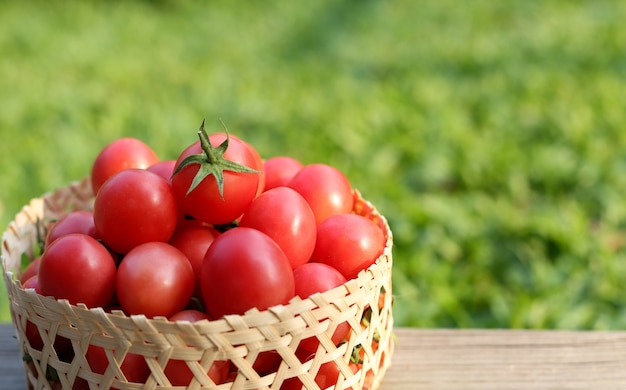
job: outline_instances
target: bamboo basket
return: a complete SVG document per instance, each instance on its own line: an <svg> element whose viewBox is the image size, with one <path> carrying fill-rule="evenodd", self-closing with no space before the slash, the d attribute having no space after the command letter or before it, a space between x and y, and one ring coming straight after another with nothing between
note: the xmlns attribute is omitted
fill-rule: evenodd
<svg viewBox="0 0 626 390"><path fill-rule="evenodd" d="M386 232L386 249L373 265L345 284L329 291L316 294L306 299L294 298L287 304L260 311L253 309L243 315L230 315L216 321L172 322L164 318L149 319L141 315L127 316L117 310L109 313L100 308L89 309L82 305L71 305L67 301L39 295L32 289L23 289L18 280L24 261L31 261L36 255L36 241L46 225L73 210L91 210L93 203L90 181L86 178L33 200L20 211L3 234L1 254L3 274L10 301L11 312L18 341L23 354L26 380L29 389L217 389L279 389L283 383L297 376L305 389L319 389L314 380L321 365L333 361L340 371L335 389L377 389L390 363L393 351L392 280L392 233L385 218L355 190L354 212L370 218ZM128 353L142 355L151 371L146 383L133 383L126 379L119 365ZM173 387L163 371L170 359L185 360L194 377L187 387ZM109 364L104 374L93 373L84 355L89 345L101 346L105 351ZM282 359L275 371L261 375L252 368L256 358L265 351L275 351ZM229 360L234 373L226 383L216 384L206 374L214 361ZM313 336L320 340L314 358L303 362L295 355L299 342ZM331 337L338 325L346 322L350 325L349 337L338 345L333 344ZM31 345L27 336L27 325L30 321L36 327L44 345L39 349ZM358 349L363 363L355 369L349 360ZM70 353L61 353L54 348L62 341L69 346Z"/></svg>

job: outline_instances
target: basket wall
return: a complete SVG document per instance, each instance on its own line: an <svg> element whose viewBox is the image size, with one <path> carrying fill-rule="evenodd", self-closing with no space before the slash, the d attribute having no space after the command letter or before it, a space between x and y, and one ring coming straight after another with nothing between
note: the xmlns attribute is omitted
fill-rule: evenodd
<svg viewBox="0 0 626 390"><path fill-rule="evenodd" d="M340 371L336 389L377 389L390 363L393 350L392 331L393 327L391 274L392 270L392 234L384 217L355 190L355 212L373 220L386 232L387 242L385 250L376 263L342 286L304 299L294 298L289 304L274 307L264 311L252 310L243 315L231 315L219 320L193 323L171 322L164 319L148 319L144 316L127 316L120 312L107 313L101 309L92 309L36 294L33 290L23 290L18 280L23 257L34 259L38 229L73 210L91 209L93 202L90 183L88 178L31 201L16 217L3 234L2 255L3 274L11 303L12 316L19 343L26 359L24 364L28 387L34 389L64 388L119 389L174 389L162 371L170 359L185 360L195 376L187 389L278 389L285 380L298 376L306 389L319 389L313 379L323 363L335 361ZM128 382L119 366L127 353L143 355L152 373L144 384ZM228 360L239 369L232 382L215 385L207 374L211 365L217 360ZM92 372L84 356L89 344L104 347L110 366L103 375ZM261 376L251 367L257 356L264 351L276 351L282 360L277 371ZM301 363L295 352L300 341L311 336L319 338L320 345L313 359ZM336 346L330 339L337 326L347 321L351 329L348 341ZM27 336L29 322L35 326L41 337L43 348L33 349ZM356 373L349 361L356 347L360 347L363 364ZM71 354L64 356L54 349L61 342L71 344ZM49 381L46 376L53 370L56 374L58 381ZM369 317L369 326L362 325L363 316Z"/></svg>

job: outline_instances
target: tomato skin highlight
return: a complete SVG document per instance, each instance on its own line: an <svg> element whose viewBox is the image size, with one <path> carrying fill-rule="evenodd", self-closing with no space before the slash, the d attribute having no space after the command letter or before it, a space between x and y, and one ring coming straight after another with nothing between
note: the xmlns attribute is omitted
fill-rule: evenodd
<svg viewBox="0 0 626 390"><path fill-rule="evenodd" d="M372 221L362 216L354 214L338 214L328 218L317 227L317 239L314 251L310 261L328 264L342 273L347 280L356 277L361 270L365 269L375 262L382 253L385 245L385 238L381 229Z"/></svg>
<svg viewBox="0 0 626 390"><path fill-rule="evenodd" d="M195 281L193 269L190 262L181 251L166 243L158 242L149 242L136 247L126 254L119 266L115 284L119 302L124 311L129 314L143 314L149 318L160 316L168 317L184 309L191 297L194 289Z"/></svg>
<svg viewBox="0 0 626 390"><path fill-rule="evenodd" d="M255 229L243 227L237 227L223 233L215 239L207 251L203 264L201 277L203 297L207 310L211 317L216 319L228 314L243 314L248 310L254 308L264 310L274 305L285 304L294 296L294 281L292 269L286 256L279 246L267 235Z"/></svg>
<svg viewBox="0 0 626 390"><path fill-rule="evenodd" d="M116 265L112 256L102 244L88 235L76 233L63 236L57 239L46 248L40 261L38 277L42 295L52 296L58 299L66 299L72 304L84 303L88 308L99 307L104 307L112 298L114 294L116 271Z"/></svg>
<svg viewBox="0 0 626 390"><path fill-rule="evenodd" d="M311 164L303 167L293 178L288 185L302 195L309 204L315 216L317 224L321 222L332 215L352 212L354 201L351 184L345 175L335 167L325 164Z"/></svg>
<svg viewBox="0 0 626 390"><path fill-rule="evenodd" d="M126 169L134 168L145 169L159 161L159 158L151 148L141 140L130 137L125 137L113 141L104 147L99 153L93 162L90 177L92 185L93 194L97 194L100 188L105 181L116 173Z"/></svg>
<svg viewBox="0 0 626 390"><path fill-rule="evenodd" d="M293 268L308 262L315 245L317 227L314 214L305 199L293 189L286 187L278 187L262 193L252 202L242 217L239 226L254 228L266 234L276 242L284 252Z"/></svg>
<svg viewBox="0 0 626 390"><path fill-rule="evenodd" d="M146 170L134 169L129 169L117 173L104 183L95 199L94 206L94 218L97 234L108 247L119 253L126 253L138 245L149 242L167 242L171 237L176 227L178 219L178 211L176 201L170 185L167 181L157 174Z"/></svg>

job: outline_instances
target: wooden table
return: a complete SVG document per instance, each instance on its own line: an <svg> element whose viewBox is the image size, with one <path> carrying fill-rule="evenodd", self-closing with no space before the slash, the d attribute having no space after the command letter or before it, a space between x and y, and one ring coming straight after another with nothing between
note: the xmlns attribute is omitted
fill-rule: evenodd
<svg viewBox="0 0 626 390"><path fill-rule="evenodd" d="M542 331L514 330L426 330L398 328L396 348L392 366L385 377L381 390L444 389L479 389L483 390L532 389L626 389L626 332ZM25 390L24 376L13 328L10 324L1 324L0 329L0 390Z"/></svg>

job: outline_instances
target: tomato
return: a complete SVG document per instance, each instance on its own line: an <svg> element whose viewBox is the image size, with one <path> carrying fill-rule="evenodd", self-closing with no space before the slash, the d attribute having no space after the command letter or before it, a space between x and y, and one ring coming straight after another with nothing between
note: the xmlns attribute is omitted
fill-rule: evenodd
<svg viewBox="0 0 626 390"><path fill-rule="evenodd" d="M235 136L229 136L231 137L239 139L248 149L254 157L255 163L253 167L258 173L257 173L259 180L256 195L257 196L264 191L266 183L266 176L264 168L264 163L262 158L259 152L252 145L245 141ZM226 133L219 133L215 135L215 143L219 142L219 134L221 134L224 139L225 140L228 135Z"/></svg>
<svg viewBox="0 0 626 390"><path fill-rule="evenodd" d="M56 239L64 235L72 233L82 233L96 238L96 231L93 216L93 212L86 210L77 210L69 213L54 223L52 225L48 231L45 241L45 246L47 246Z"/></svg>
<svg viewBox="0 0 626 390"><path fill-rule="evenodd" d="M106 248L99 242L88 235L77 233L73 233L61 237L52 242L45 250L40 261L38 276L42 295L52 296L58 299L66 299L72 304L84 303L88 307L103 307L111 300L114 294L116 269L115 261Z"/></svg>
<svg viewBox="0 0 626 390"><path fill-rule="evenodd" d="M117 298L124 311L130 314L143 314L149 318L160 316L168 317L184 309L192 296L195 278L191 264L182 252L169 244L160 242L149 242L136 247L126 254L118 268L116 282Z"/></svg>
<svg viewBox="0 0 626 390"><path fill-rule="evenodd" d="M252 308L263 310L275 305L287 303L294 295L294 281L292 269L286 256L279 246L267 235L257 230L244 227L237 227L223 233L215 239L207 251L203 264L201 278L203 298L209 314L214 318L219 318L227 314L242 314Z"/></svg>
<svg viewBox="0 0 626 390"><path fill-rule="evenodd" d="M381 229L372 221L365 217L354 214L338 214L330 217L317 226L317 239L314 251L310 261L328 264L343 274L348 280L356 277L359 272L373 264L382 253L385 245L385 238Z"/></svg>
<svg viewBox="0 0 626 390"><path fill-rule="evenodd" d="M259 173L253 169L257 164L257 160L248 146L235 137L228 138L215 147L222 138L221 133L210 137L204 132L204 122L199 130L200 140L187 147L178 158L172 181L172 185L182 212L198 220L211 224L227 224L238 218L244 211L257 194L259 186Z"/></svg>
<svg viewBox="0 0 626 390"><path fill-rule="evenodd" d="M145 169L157 174L165 179L170 182L172 174L176 164L176 160L164 160L155 163Z"/></svg>
<svg viewBox="0 0 626 390"><path fill-rule="evenodd" d="M267 351L263 351L258 354L253 364L253 368L260 376L264 376L277 371L282 361L281 355L275 350L269 350Z"/></svg>
<svg viewBox="0 0 626 390"><path fill-rule="evenodd" d="M150 369L144 357L141 355L128 352L123 358L119 367L126 380L127 382L138 383L145 383L150 374ZM85 354L85 357L91 369L94 373L103 375L106 371L110 364L105 351L102 347L90 344ZM122 381L124 378L120 378L116 376L116 378Z"/></svg>
<svg viewBox="0 0 626 390"><path fill-rule="evenodd" d="M346 279L340 272L331 266L323 263L306 263L294 269L295 294L304 299L315 293L328 291L345 283Z"/></svg>
<svg viewBox="0 0 626 390"><path fill-rule="evenodd" d="M19 279L23 286L25 282L32 277L38 274L39 270L39 266L41 258L41 256L38 256L34 259L28 264L20 276L20 278Z"/></svg>
<svg viewBox="0 0 626 390"><path fill-rule="evenodd" d="M261 194L252 202L242 217L239 226L254 228L266 234L276 242L284 252L293 268L305 263L309 260L315 245L317 225L312 210L304 198L293 189L286 187L277 187Z"/></svg>
<svg viewBox="0 0 626 390"><path fill-rule="evenodd" d="M354 201L351 185L345 175L335 167L324 164L310 164L302 168L287 185L292 188L302 195L307 201L311 207L316 218L318 224L333 214L348 213L352 211Z"/></svg>
<svg viewBox="0 0 626 390"><path fill-rule="evenodd" d="M94 160L91 171L91 180L93 193L96 194L104 182L114 174L125 169L134 168L145 169L159 161L159 159L155 152L146 144L142 141L135 138L127 137L118 139L110 143L102 149Z"/></svg>
<svg viewBox="0 0 626 390"><path fill-rule="evenodd" d="M314 379L315 382L320 389L327 389L337 384L340 375L342 375L338 365L335 361L329 361L321 365ZM297 377L292 377L283 382L280 388L282 390L299 390L303 389L303 382ZM358 367L349 363L349 367L353 374L358 373ZM303 359L299 359L305 362L313 359L315 355L313 354L309 354ZM297 353L301 353L299 350Z"/></svg>
<svg viewBox="0 0 626 390"><path fill-rule="evenodd" d="M189 386L194 375L185 360L180 360L172 359L167 362L164 372L167 377L173 386ZM209 369L207 374L214 383L218 385L224 382L228 374L230 364L229 361L214 361ZM171 321L181 321L194 322L211 318L205 313L194 310L184 310L175 314L168 319Z"/></svg>
<svg viewBox="0 0 626 390"><path fill-rule="evenodd" d="M187 258L190 262L194 271L196 283L195 284L194 296L202 300L202 295L200 285L200 278L202 265L206 251L213 241L220 233L212 227L196 224L186 224L178 227L169 241L170 244L180 250Z"/></svg>
<svg viewBox="0 0 626 390"><path fill-rule="evenodd" d="M36 325L33 322L26 320L25 334L29 344L33 348L41 351L43 347L43 341ZM24 290L29 289L34 289L39 295L41 292L38 275L34 275L29 278L25 280L22 284Z"/></svg>
<svg viewBox="0 0 626 390"><path fill-rule="evenodd" d="M287 186L296 174L303 168L303 164L296 159L288 156L275 156L264 161L265 181L265 189L266 191L273 188L281 186Z"/></svg>
<svg viewBox="0 0 626 390"><path fill-rule="evenodd" d="M97 234L108 247L119 253L126 253L137 245L153 241L166 242L170 239L176 227L178 216L176 201L171 187L168 182L157 174L145 170L133 169L127 169L112 176L101 188L95 198L94 207L94 218Z"/></svg>
<svg viewBox="0 0 626 390"><path fill-rule="evenodd" d="M294 269L295 294L304 299L315 293L328 291L345 283L346 279L341 273L329 265L321 263L306 263ZM342 322L336 326L331 339L336 346L345 339L350 330L350 325L346 322ZM300 341L299 348L310 352L315 352L320 344L318 337L313 336Z"/></svg>

